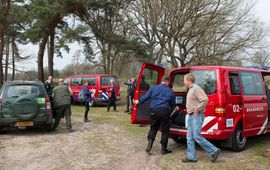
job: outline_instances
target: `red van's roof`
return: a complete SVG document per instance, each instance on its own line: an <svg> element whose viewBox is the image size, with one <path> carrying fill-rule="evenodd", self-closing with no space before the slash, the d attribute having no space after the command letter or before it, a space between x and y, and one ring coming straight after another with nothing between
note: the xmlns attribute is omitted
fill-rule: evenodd
<svg viewBox="0 0 270 170"><path fill-rule="evenodd" d="M109 74L81 74L77 75L73 75L63 77L65 78L69 78L80 77L85 77L92 76L90 77L103 76L112 76L113 78L113 75Z"/></svg>
<svg viewBox="0 0 270 170"><path fill-rule="evenodd" d="M180 67L171 69L171 73L173 71L181 70L185 70L185 69L189 70L192 69L190 70L195 69L206 69L204 70L211 69L223 69L234 70L249 71L257 71L270 72L269 70L258 69L254 68L236 67L228 66L186 66L184 67Z"/></svg>

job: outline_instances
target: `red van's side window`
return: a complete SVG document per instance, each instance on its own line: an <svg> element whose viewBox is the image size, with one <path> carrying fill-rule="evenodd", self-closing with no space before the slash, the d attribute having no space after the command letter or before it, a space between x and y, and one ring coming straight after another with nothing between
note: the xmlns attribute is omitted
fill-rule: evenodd
<svg viewBox="0 0 270 170"><path fill-rule="evenodd" d="M82 78L72 78L71 85L72 86L82 86Z"/></svg>
<svg viewBox="0 0 270 170"><path fill-rule="evenodd" d="M264 93L262 82L261 75L258 73L246 72L242 72L240 73L241 77L241 81L243 88L243 94L248 95L263 95Z"/></svg>
<svg viewBox="0 0 270 170"><path fill-rule="evenodd" d="M239 84L238 75L237 73L230 73L229 76L230 84L231 94L234 95L240 95L240 88Z"/></svg>
<svg viewBox="0 0 270 170"><path fill-rule="evenodd" d="M88 81L89 86L95 86L96 84L96 78L94 77L83 77L82 83L83 82L86 80Z"/></svg>

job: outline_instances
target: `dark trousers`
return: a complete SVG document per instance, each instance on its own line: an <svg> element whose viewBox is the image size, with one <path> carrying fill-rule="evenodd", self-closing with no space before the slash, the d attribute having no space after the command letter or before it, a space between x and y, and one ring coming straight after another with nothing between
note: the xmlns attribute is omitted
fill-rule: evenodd
<svg viewBox="0 0 270 170"><path fill-rule="evenodd" d="M84 118L87 119L88 117L88 113L90 109L89 108L89 102L87 100L85 103L85 109Z"/></svg>
<svg viewBox="0 0 270 170"><path fill-rule="evenodd" d="M126 107L127 105L126 110L127 111L131 111L132 110L133 100L133 95L129 94L128 94L126 98L127 103Z"/></svg>
<svg viewBox="0 0 270 170"><path fill-rule="evenodd" d="M71 121L71 105L62 105L64 106L60 106L56 108L55 109L56 116L54 125L53 127L54 129L58 127L59 123L60 123L61 117L65 116L66 121L66 125L67 129L71 129L72 128Z"/></svg>
<svg viewBox="0 0 270 170"><path fill-rule="evenodd" d="M114 97L110 98L109 98L107 106L107 111L111 110L110 109L110 107L112 104L115 112L116 110L116 98Z"/></svg>
<svg viewBox="0 0 270 170"><path fill-rule="evenodd" d="M148 139L155 140L156 135L158 131L160 128L161 126L161 130L162 134L160 143L164 145L167 145L169 136L170 125L169 116L169 109L151 109L150 116L150 129L148 135Z"/></svg>

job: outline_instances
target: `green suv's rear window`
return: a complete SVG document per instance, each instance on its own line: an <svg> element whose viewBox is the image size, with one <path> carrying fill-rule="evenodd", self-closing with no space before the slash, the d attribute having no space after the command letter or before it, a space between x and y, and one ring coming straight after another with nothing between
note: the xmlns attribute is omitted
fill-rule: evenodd
<svg viewBox="0 0 270 170"><path fill-rule="evenodd" d="M44 91L40 86L34 85L10 85L12 86L7 86L7 88L5 90L4 96L8 98L15 98L17 97L27 95L25 96L40 97L45 97L45 95Z"/></svg>

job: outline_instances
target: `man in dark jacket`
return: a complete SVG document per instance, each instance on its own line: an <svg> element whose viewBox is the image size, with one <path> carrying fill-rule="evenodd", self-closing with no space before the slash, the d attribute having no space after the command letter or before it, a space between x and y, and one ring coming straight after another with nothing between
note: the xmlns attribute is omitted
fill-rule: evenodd
<svg viewBox="0 0 270 170"><path fill-rule="evenodd" d="M54 87L53 82L52 76L50 76L49 75L48 80L45 81L44 85L47 93L51 101L52 99L52 91Z"/></svg>
<svg viewBox="0 0 270 170"><path fill-rule="evenodd" d="M88 113L90 109L89 108L89 103L92 102L93 98L92 97L92 92L89 90L88 85L89 85L88 80L84 80L84 84L83 89L82 89L85 96L85 104L84 102L85 106L84 121L84 122L88 122L92 121L88 119Z"/></svg>
<svg viewBox="0 0 270 170"><path fill-rule="evenodd" d="M54 125L54 129L58 127L61 118L64 114L66 121L67 132L72 132L71 117L71 97L72 93L69 88L65 85L63 83L63 79L59 79L59 85L54 88L52 92L53 102L54 100L54 106L56 113L56 117Z"/></svg>
<svg viewBox="0 0 270 170"><path fill-rule="evenodd" d="M161 153L163 154L167 154L172 152L173 151L167 149L168 138L169 136L170 123L169 119L170 117L170 113L171 109L175 107L175 96L171 88L167 87L169 86L170 78L167 76L163 76L161 84L151 87L146 94L141 97L139 101L134 101L135 104L140 104L146 101L147 100L151 100L150 109L150 124L151 126L148 135L148 145L146 149L146 152L150 153L151 150L157 133L161 126L162 131L162 135L160 143L162 144L162 148Z"/></svg>
<svg viewBox="0 0 270 170"><path fill-rule="evenodd" d="M134 92L136 87L136 83L135 78L130 78L132 79L128 80L129 81L124 83L126 86L127 84L127 107L125 112L129 112L128 113L130 112L132 108L131 108L133 104L133 100Z"/></svg>
<svg viewBox="0 0 270 170"><path fill-rule="evenodd" d="M110 106L113 105L113 108L115 112L117 112L116 107L116 90L117 92L116 86L113 78L112 80L111 78L109 86L107 90L107 91L109 95L109 97L107 107L107 112L111 111L110 110Z"/></svg>

